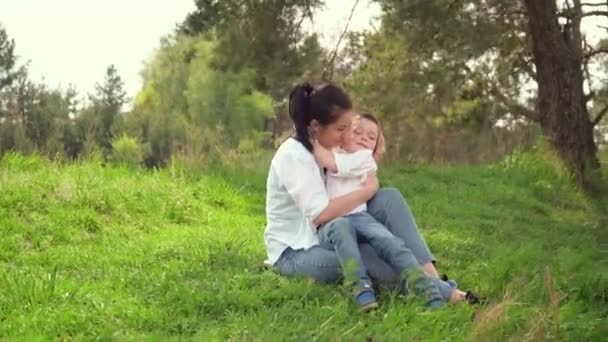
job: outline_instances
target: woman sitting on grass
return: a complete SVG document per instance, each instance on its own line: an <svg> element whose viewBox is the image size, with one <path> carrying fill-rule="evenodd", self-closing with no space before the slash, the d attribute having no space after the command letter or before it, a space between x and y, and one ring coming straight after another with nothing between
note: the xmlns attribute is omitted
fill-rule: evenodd
<svg viewBox="0 0 608 342"><path fill-rule="evenodd" d="M423 281L419 283L419 293L426 293L429 305L436 306L453 297L454 288L439 279L433 263L435 259L419 233L409 209L400 193L395 189L378 189L378 179L374 173L369 174L359 189L331 199L327 195L324 184L324 174L313 154L313 140L327 150L342 146L345 133L349 132L352 120L356 117L349 97L339 88L330 84L315 88L306 83L293 88L289 101L290 114L295 126L295 135L280 146L272 160L267 181L267 195L266 204L267 226L264 236L268 257L267 262L283 275L292 276L305 275L324 282L337 282L345 278L351 282L357 302L364 309L375 306L375 301L367 273L375 280L385 283L392 282L402 274L403 267L394 267L383 260L369 242L360 243L358 251L351 246L357 243L357 236L349 220L343 217L365 203L368 214L384 226L397 238L415 259L419 265L408 264L408 270L420 268L419 276ZM317 228L335 231L332 243L320 246L317 232ZM336 170L352 169L352 158L335 158ZM383 142L381 136L375 155L376 160L383 152ZM340 255L345 249L349 253ZM436 295L439 291L441 299Z"/></svg>

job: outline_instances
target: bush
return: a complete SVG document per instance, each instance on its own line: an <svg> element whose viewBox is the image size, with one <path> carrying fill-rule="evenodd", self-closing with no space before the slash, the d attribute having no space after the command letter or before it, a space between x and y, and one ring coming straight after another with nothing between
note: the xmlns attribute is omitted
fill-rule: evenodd
<svg viewBox="0 0 608 342"><path fill-rule="evenodd" d="M112 143L112 150L110 158L110 161L116 164L121 165L126 165L130 167L137 167L142 163L143 159L143 151L141 145L137 139L126 135L122 135L121 137L113 140Z"/></svg>

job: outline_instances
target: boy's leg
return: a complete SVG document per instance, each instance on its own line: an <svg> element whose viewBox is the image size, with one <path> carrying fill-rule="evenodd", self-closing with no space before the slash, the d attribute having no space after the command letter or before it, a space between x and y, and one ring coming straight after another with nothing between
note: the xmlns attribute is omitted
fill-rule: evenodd
<svg viewBox="0 0 608 342"><path fill-rule="evenodd" d="M371 285L370 279L364 264L362 260L357 241L357 236L354 228L351 224L350 220L344 217L340 217L329 222L320 227L318 234L320 244L322 247L335 250L343 271L345 283L348 284Z"/></svg>
<svg viewBox="0 0 608 342"><path fill-rule="evenodd" d="M384 226L377 221L370 215L366 212L359 212L348 216L349 219L357 234L369 242L383 259L399 270L402 276L411 282L417 295L422 295L430 301L444 299L436 283L431 280L429 276L424 273L418 261L411 250L405 246L404 242L395 236Z"/></svg>

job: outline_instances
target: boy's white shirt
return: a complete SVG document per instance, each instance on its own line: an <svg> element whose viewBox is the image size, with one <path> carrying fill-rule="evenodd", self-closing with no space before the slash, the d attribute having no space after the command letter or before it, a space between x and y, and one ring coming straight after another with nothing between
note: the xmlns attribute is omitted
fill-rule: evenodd
<svg viewBox="0 0 608 342"><path fill-rule="evenodd" d="M350 153L341 149L337 149L333 151L338 169L336 173L327 172L326 179L326 191L330 199L351 193L362 188L362 183L370 172L377 170L377 165L373 157L373 151L366 149ZM365 203L352 210L349 214L366 210L367 207Z"/></svg>

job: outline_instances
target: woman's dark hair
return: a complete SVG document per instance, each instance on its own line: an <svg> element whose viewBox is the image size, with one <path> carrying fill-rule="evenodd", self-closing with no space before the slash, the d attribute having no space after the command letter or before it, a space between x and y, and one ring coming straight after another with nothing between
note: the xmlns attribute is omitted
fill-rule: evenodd
<svg viewBox="0 0 608 342"><path fill-rule="evenodd" d="M342 89L332 84L325 84L314 86L307 82L296 86L290 93L289 102L289 114L295 125L295 138L308 150L312 152L313 148L310 139L309 126L312 120L317 120L321 126L326 126L336 121L342 113L351 109L352 105L350 98Z"/></svg>

